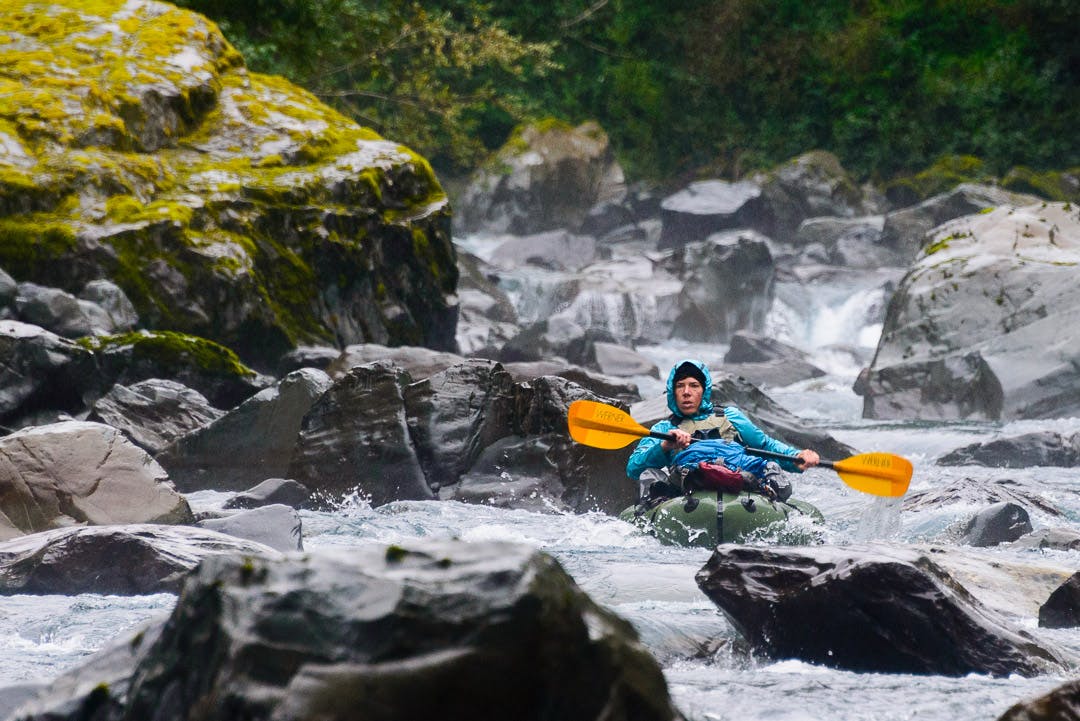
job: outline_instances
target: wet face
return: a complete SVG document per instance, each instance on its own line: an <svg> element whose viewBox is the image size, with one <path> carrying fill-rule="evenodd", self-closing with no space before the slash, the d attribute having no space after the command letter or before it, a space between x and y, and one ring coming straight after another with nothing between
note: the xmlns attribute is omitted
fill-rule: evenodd
<svg viewBox="0 0 1080 721"><path fill-rule="evenodd" d="M674 385L674 394L676 406L681 414L685 416L693 416L698 412L703 396L704 389L702 385L696 378L688 377L678 380Z"/></svg>

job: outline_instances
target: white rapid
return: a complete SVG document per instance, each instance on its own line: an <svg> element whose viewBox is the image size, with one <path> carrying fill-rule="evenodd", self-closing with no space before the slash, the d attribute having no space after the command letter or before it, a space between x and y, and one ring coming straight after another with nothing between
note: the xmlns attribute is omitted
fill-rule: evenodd
<svg viewBox="0 0 1080 721"><path fill-rule="evenodd" d="M355 500L332 512L303 512L305 547L313 553L324 547L395 543L421 538L456 537L468 540L502 539L529 544L553 555L591 596L631 621L662 665L678 706L693 721L902 721L993 721L1014 702L1048 691L1068 679L1057 676L994 678L976 675L953 677L850 673L787 659L772 660L745 654L731 625L694 584L694 574L709 558L706 550L665 547L612 517L597 513L574 515L505 510L479 505L430 502L395 503L375 509ZM916 465L911 491L935 488L961 478L1011 479L1063 511L1060 519L1032 512L1034 527L1063 526L1080 531L1080 503L1075 470L1060 468L1009 470L934 466L936 457L956 447L1005 432L1080 429L1080 418L1007 424L873 422L861 420L861 400L850 391L861 358L869 358L879 327L883 277L856 279L845 275L817 278L811 285L787 280L778 287L776 308L767 323L783 340L804 347L829 375L785 388L766 389L772 397L816 427L861 450L885 450L907 456ZM1029 568L1080 569L1080 552L1024 550L1015 548L969 549L957 545L952 530L975 510L962 503L914 512L851 490L829 471L817 468L796 480L796 495L820 507L826 518L825 543L839 545L870 541L902 544L932 543L952 550L982 601L1006 614L1010 621L1080 656L1080 629L1050 630L1037 628L1037 609L1047 592L1039 583L1017 581ZM174 599L168 595L128 598L87 595L71 598L14 596L0 599L0 684L36 681L58 675L113 638L120 638L153 614L167 613ZM721 346L670 344L638 348L665 369L678 357L697 356L716 363L726 350ZM606 298L582 300L580 312L592 318L620 318L621 309ZM197 509L218 507L229 495L205 492L190 497ZM641 378L645 396L661 392L658 380ZM994 572L971 570L991 567L978 558L999 564ZM534 291L518 286L519 300Z"/></svg>

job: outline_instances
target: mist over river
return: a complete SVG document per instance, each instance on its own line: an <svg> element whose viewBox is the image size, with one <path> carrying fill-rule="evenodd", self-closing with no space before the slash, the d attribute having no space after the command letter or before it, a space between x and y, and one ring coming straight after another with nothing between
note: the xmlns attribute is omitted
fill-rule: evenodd
<svg viewBox="0 0 1080 721"><path fill-rule="evenodd" d="M703 721L866 720L975 721L995 719L1016 701L1046 692L1069 679L1063 676L991 678L852 673L790 660L761 659L746 653L730 623L695 585L694 575L709 558L709 550L666 547L627 524L599 512L577 515L510 510L451 502L398 502L374 508L356 497L332 512L301 511L305 550L397 543L423 537L516 541L552 554L593 598L631 621L664 669L676 702L688 718ZM1008 423L867 421L861 418L862 400L850 389L860 367L872 354L880 328L873 309L883 304L882 281L901 272L887 269L875 275L825 277L805 284L793 278L779 282L767 331L808 352L827 375L783 388L765 388L766 394L813 426L862 451L882 450L908 457L916 467L909 495L965 478L1009 479L1061 511L1054 519L1030 508L1033 527L1066 527L1080 532L1080 498L1073 468L1000 469L935 466L935 458L955 448L999 435L1046 429L1062 433L1080 431L1080 418ZM125 639L144 620L169 612L176 598L168 593L138 597L86 595L0 597L0 683L36 682L53 678L113 640ZM981 550L958 545L956 526L980 509L962 502L903 512L898 500L879 499L850 490L831 470L815 469L795 479L795 496L815 504L825 515L824 542L833 546L859 543L930 544L973 557L989 558L1006 568L1080 569L1080 551L1031 550L1006 545ZM1039 629L1036 617L1046 591L983 574L968 589L1016 625L1080 657L1080 629ZM665 372L675 358L696 357L718 364L725 347L682 342L636 349ZM195 512L221 507L231 494L205 491L187 496ZM663 392L659 379L634 377L645 399ZM536 295L525 299L518 293L519 306L540 303Z"/></svg>

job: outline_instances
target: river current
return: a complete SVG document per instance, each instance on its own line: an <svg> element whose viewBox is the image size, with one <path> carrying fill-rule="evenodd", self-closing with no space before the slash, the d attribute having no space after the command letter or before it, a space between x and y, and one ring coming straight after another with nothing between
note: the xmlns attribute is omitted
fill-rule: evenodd
<svg viewBox="0 0 1080 721"><path fill-rule="evenodd" d="M454 537L473 541L495 540L523 542L553 555L595 600L631 621L663 667L675 701L686 716L695 721L901 721L994 720L1015 702L1046 692L1069 679L1063 676L993 678L976 674L960 677L851 673L791 660L761 659L745 652L730 624L696 586L693 575L709 558L708 550L665 547L626 524L603 514L541 513L448 502L402 502L373 509L361 499L350 499L333 512L301 512L306 550L406 542L413 539ZM1075 469L1037 468L1016 470L935 466L934 459L951 449L995 436L1044 429L1066 432L1080 430L1080 418L994 423L881 422L861 419L861 401L850 389L859 365L848 351L836 351L836 344L858 345L869 355L880 331L866 311L883 300L877 287L840 280L809 285L790 282L779 286L776 305L768 321L771 332L809 351L828 376L765 391L782 406L861 451L886 451L906 456L916 467L910 492L940 487L960 478L1012 479L1057 507L1064 516L1051 519L1030 508L1034 527L1063 526L1080 531L1080 502ZM86 594L78 596L13 596L0 599L0 685L50 680L151 617L169 613L176 599L171 594L125 597ZM824 543L838 545L867 542L956 546L952 528L979 509L961 503L922 511L902 511L896 501L877 499L849 489L830 471L815 469L795 479L795 495L818 506L825 515ZM983 591L983 599L1014 610L1007 620L1080 657L1080 629L1039 630L1036 615L1039 600L1004 581ZM1080 551L1040 551L1001 547L980 551L1010 564L1080 568ZM714 345L675 344L638 350L666 370L679 357L722 358L725 348ZM188 497L196 511L219 507L230 495L203 491ZM663 392L658 379L635 379L646 398Z"/></svg>

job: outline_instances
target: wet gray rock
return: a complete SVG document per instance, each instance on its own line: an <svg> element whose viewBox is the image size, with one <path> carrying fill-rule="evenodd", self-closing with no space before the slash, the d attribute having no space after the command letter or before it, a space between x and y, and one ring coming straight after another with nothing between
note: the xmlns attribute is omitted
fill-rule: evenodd
<svg viewBox="0 0 1080 721"><path fill-rule="evenodd" d="M731 336L729 348L723 359L723 372L739 376L758 386L780 387L804 380L824 376L826 372L809 362L807 353L770 337L747 331L738 331Z"/></svg>
<svg viewBox="0 0 1080 721"><path fill-rule="evenodd" d="M237 494L222 506L226 509L240 509L261 507L267 505L282 504L295 508L300 508L306 505L311 495L310 489L295 480L279 478L270 478L243 492Z"/></svg>
<svg viewBox="0 0 1080 721"><path fill-rule="evenodd" d="M269 477L286 476L304 416L321 395L331 386L331 380L325 372L312 368L305 368L289 374L274 386L261 391L221 417L176 439L156 455L156 460L166 469L177 488L184 492L207 489L233 491L244 490Z"/></svg>
<svg viewBox="0 0 1080 721"><path fill-rule="evenodd" d="M695 577L699 586L758 651L774 658L797 658L807 662L862 672L932 674L959 676L975 673L1003 676L1018 674L1028 676L1063 671L1069 659L1063 652L1016 627L977 600L925 551L888 546L774 548L721 545Z"/></svg>
<svg viewBox="0 0 1080 721"><path fill-rule="evenodd" d="M807 354L799 349L787 344L772 337L744 330L740 330L732 334L728 350L722 359L725 364L750 363L777 360L807 360Z"/></svg>
<svg viewBox="0 0 1080 721"><path fill-rule="evenodd" d="M929 244L901 282L890 303L875 358L860 386L864 394L864 417L946 419L964 418L1011 419L1063 417L1080 414L1080 286L1076 282L1076 267L1080 262L1080 209L1064 203L1041 203L1021 208L1003 207L984 214L960 218L935 229Z"/></svg>
<svg viewBox="0 0 1080 721"><path fill-rule="evenodd" d="M197 522L196 526L227 535L255 542L282 552L303 551L302 521L295 509L283 504L270 504L251 509L228 513L219 517L202 519Z"/></svg>
<svg viewBox="0 0 1080 721"><path fill-rule="evenodd" d="M1037 698L1020 701L1009 708L997 721L1071 721L1080 718L1080 680L1068 682Z"/></svg>
<svg viewBox="0 0 1080 721"><path fill-rule="evenodd" d="M73 339L89 335L101 335L114 332L116 329L111 318L103 308L95 303L81 299L60 289L42 286L31 282L19 283L15 304L17 316L22 321L42 327L64 337Z"/></svg>
<svg viewBox="0 0 1080 721"><path fill-rule="evenodd" d="M914 511L939 508L956 505L990 506L1005 503L1010 503L1028 509L1033 509L1053 517L1060 517L1063 513L1041 494L1011 479L1003 478L989 481L981 479L968 477L951 481L925 490L911 491L904 497L902 509L906 511Z"/></svg>
<svg viewBox="0 0 1080 721"><path fill-rule="evenodd" d="M583 387L596 396L613 399L628 405L640 401L641 397L637 385L619 378L607 376L584 368L555 361L546 361L502 363L503 367L509 372L516 382L526 382L544 376L555 376L572 382Z"/></svg>
<svg viewBox="0 0 1080 721"><path fill-rule="evenodd" d="M488 721L512 717L526 721L676 721L682 718L670 699L661 669L641 644L631 625L590 600L552 558L525 546L489 543L430 542L388 547L375 546L272 560L261 557L208 558L186 582L170 618L127 644L126 657L119 646L62 677L19 712L23 721L72 720L92 703L97 721L152 717L160 721L185 721L196 708L205 721L323 718L353 718L360 707L372 721L434 717Z"/></svg>
<svg viewBox="0 0 1080 721"><path fill-rule="evenodd" d="M129 386L115 385L93 404L87 420L103 423L123 431L132 442L152 455L157 454L175 440L221 417L225 412L216 408L199 392L175 381L164 379L149 379Z"/></svg>
<svg viewBox="0 0 1080 721"><path fill-rule="evenodd" d="M1003 468L1023 468L1033 466L1048 466L1069 467L1080 465L1080 433L1067 436L1051 431L1040 431L971 444L946 453L936 461L937 465L949 466L964 465L976 465Z"/></svg>
<svg viewBox="0 0 1080 721"><path fill-rule="evenodd" d="M132 523L123 525L66 528L36 533L0 543L0 594L77 595L81 594L138 595L178 592L186 576L207 556L222 553L256 555L275 554L271 547L220 533L191 527Z"/></svg>
<svg viewBox="0 0 1080 721"><path fill-rule="evenodd" d="M91 352L80 346L40 327L13 320L0 320L0 423L18 428L20 417L45 409L57 411L81 412L85 407L87 402L105 390L108 384L103 381Z"/></svg>
<svg viewBox="0 0 1080 721"><path fill-rule="evenodd" d="M659 370L656 364L633 349L614 343L597 340L593 342L591 350L593 361L590 365L595 366L604 375L617 378L622 377L647 376L654 378L659 378Z"/></svg>
<svg viewBox="0 0 1080 721"><path fill-rule="evenodd" d="M497 152L492 160L474 174L461 197L455 204L455 223L459 232L511 233L517 235L527 235L559 228L578 228L596 204L605 200L621 198L626 192L622 169L616 161L607 136L597 124L589 122L574 127L561 123L532 124L524 127Z"/></svg>
<svg viewBox="0 0 1080 721"><path fill-rule="evenodd" d="M0 319L4 319L8 318L14 314L14 306L18 288L18 284L7 272L0 268Z"/></svg>
<svg viewBox="0 0 1080 721"><path fill-rule="evenodd" d="M801 223L795 233L793 244L802 250L802 259L806 260L807 251L813 247L821 248L819 262L850 268L875 269L884 266L899 266L907 264L906 259L881 243L883 216L871 216L852 218L827 217L809 217Z"/></svg>
<svg viewBox="0 0 1080 721"><path fill-rule="evenodd" d="M1080 626L1080 572L1074 574L1060 586L1052 592L1049 598L1039 609L1039 626L1046 628L1072 628Z"/></svg>
<svg viewBox="0 0 1080 721"><path fill-rule="evenodd" d="M144 451L133 444L119 430L97 423L69 421L23 430L0 438L0 539L77 524L98 525L133 523L185 524L193 521L191 510L184 498L175 492L164 470Z"/></svg>
<svg viewBox="0 0 1080 721"><path fill-rule="evenodd" d="M336 379L344 375L353 367L369 364L376 361L384 361L407 372L412 380L418 380L465 361L464 357L454 353L413 346L404 346L390 347L373 343L350 345L343 349L339 356L326 370L331 377Z"/></svg>
<svg viewBox="0 0 1080 721"><path fill-rule="evenodd" d="M685 270L683 287L678 297L678 312L671 331L672 337L699 342L727 342L735 331L746 329L759 332L764 329L765 319L774 297L775 270L767 244L744 233L712 236L704 243L687 246L682 263Z"/></svg>
<svg viewBox="0 0 1080 721"><path fill-rule="evenodd" d="M761 219L766 212L760 185L749 181L730 182L717 179L698 181L663 199L660 205L663 227L658 247L662 249L678 247L703 241L715 233L740 228L756 228L762 225Z"/></svg>
<svg viewBox="0 0 1080 721"><path fill-rule="evenodd" d="M1007 191L1000 187L968 183L963 183L947 192L929 198L916 205L896 210L885 215L881 240L882 244L893 250L903 259L914 259L927 242L927 235L934 228L954 219L981 212L987 209L1005 206L1016 208L1042 203L1041 199L1035 196Z"/></svg>
<svg viewBox="0 0 1080 721"><path fill-rule="evenodd" d="M497 270L472 254L459 252L458 257L459 282L457 292L459 300L459 319L457 333L458 348L463 355L496 358L503 344L519 332L517 311L506 293L498 284Z"/></svg>
<svg viewBox="0 0 1080 721"><path fill-rule="evenodd" d="M433 498L411 438L405 415L404 389L412 380L406 371L385 361L379 361L366 365L354 366L337 379L311 406L303 418L285 476L296 480L331 501L352 493L359 493L376 506L396 500L416 500Z"/></svg>
<svg viewBox="0 0 1080 721"><path fill-rule="evenodd" d="M1012 545L1020 548L1041 549L1071 551L1080 550L1080 532L1069 528L1055 527L1038 529L1016 540Z"/></svg>
<svg viewBox="0 0 1080 721"><path fill-rule="evenodd" d="M492 361L473 360L452 367L409 385L404 389L403 398L410 440L414 446L428 486L434 488L453 485L459 482L461 475L470 468L482 450L507 434L509 430L501 421L512 413L514 401L514 381L502 366Z"/></svg>
<svg viewBox="0 0 1080 721"><path fill-rule="evenodd" d="M595 237L573 234L565 230L553 230L542 233L523 236L509 236L493 250L488 260L489 264L497 269L510 270L530 265L549 270L564 271L578 271L595 262L600 258Z"/></svg>
<svg viewBox="0 0 1080 721"><path fill-rule="evenodd" d="M341 349L328 346L301 346L281 356L277 366L277 376L283 377L294 371L304 368L314 368L325 371L341 354Z"/></svg>
<svg viewBox="0 0 1080 721"><path fill-rule="evenodd" d="M78 294L79 299L91 302L104 311L108 319L111 332L123 332L132 330L139 325L139 317L133 304L121 288L111 281L103 279L89 281Z"/></svg>
<svg viewBox="0 0 1080 721"><path fill-rule="evenodd" d="M758 173L751 179L762 188L762 196L767 210L752 227L781 242L790 242L804 219L821 216L849 218L880 213L882 208L877 197L858 185L843 168L835 155L822 151L811 151L780 165L766 173Z"/></svg>
<svg viewBox="0 0 1080 721"><path fill-rule="evenodd" d="M153 378L165 378L179 382L202 393L216 408L230 409L274 383L276 379L257 372L243 364L231 350L204 338L168 331L153 331L141 330L133 333L93 338L90 343L99 369L99 382L106 384L106 389L114 384L130 385Z"/></svg>
<svg viewBox="0 0 1080 721"><path fill-rule="evenodd" d="M1021 505L1011 502L1001 502L980 511L965 524L962 533L962 542L978 547L992 546L1015 541L1032 531L1032 526L1028 512Z"/></svg>

